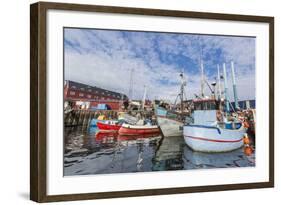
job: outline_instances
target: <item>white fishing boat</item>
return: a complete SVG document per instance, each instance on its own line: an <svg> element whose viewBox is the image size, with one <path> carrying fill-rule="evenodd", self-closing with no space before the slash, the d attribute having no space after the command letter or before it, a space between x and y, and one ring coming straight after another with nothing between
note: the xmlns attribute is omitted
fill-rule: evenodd
<svg viewBox="0 0 281 205"><path fill-rule="evenodd" d="M221 101L220 94L217 100L213 94L213 98L201 98L193 100L194 109L192 114L194 122L184 126L184 138L187 145L192 149L196 151L205 152L225 152L234 150L239 148L243 146L243 138L246 132L246 129L241 121L231 115L229 106L226 73L225 63L224 66L224 78L225 84L224 99L225 100ZM236 87L234 72L232 71L233 78L233 86ZM234 96L236 102L237 95L236 90ZM202 92L202 96L204 96L203 91ZM233 63L232 65L232 69L233 70ZM225 108L223 111L223 106ZM211 92L214 94L214 91Z"/></svg>
<svg viewBox="0 0 281 205"><path fill-rule="evenodd" d="M246 132L246 129L241 122L237 121L227 121L222 115L221 111L218 109L213 109L216 105L216 100L199 100L195 102L195 109L193 113L194 123L190 124L184 126L184 138L187 145L192 149L196 151L207 152L225 152L234 150L239 148L243 146L243 138Z"/></svg>

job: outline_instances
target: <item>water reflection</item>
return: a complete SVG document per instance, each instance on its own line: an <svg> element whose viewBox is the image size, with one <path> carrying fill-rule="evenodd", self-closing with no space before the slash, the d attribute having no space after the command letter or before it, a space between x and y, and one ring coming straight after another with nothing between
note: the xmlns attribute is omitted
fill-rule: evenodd
<svg viewBox="0 0 281 205"><path fill-rule="evenodd" d="M218 168L239 167L245 167L254 166L255 164L255 160L254 155L248 156L246 156L243 152L243 148L238 149L231 152L221 153L213 153L211 154L199 152L195 152L186 146L185 148L184 146L184 154L183 158L184 162L184 169L189 170L189 169Z"/></svg>
<svg viewBox="0 0 281 205"><path fill-rule="evenodd" d="M183 137L164 137L157 135L135 136L121 136L116 133L104 133L92 128L89 132L85 133L78 129L70 128L65 130L64 176L79 175L118 173L138 172L157 171L191 169L213 168L242 167L255 166L255 153L245 156L243 148L231 152L214 154L202 153L193 151L185 145Z"/></svg>
<svg viewBox="0 0 281 205"><path fill-rule="evenodd" d="M155 156L153 159L153 165L152 170L155 171L176 170L183 169L183 159L182 159L184 144L184 140L182 136L179 136L175 137L162 137L159 144L156 149Z"/></svg>

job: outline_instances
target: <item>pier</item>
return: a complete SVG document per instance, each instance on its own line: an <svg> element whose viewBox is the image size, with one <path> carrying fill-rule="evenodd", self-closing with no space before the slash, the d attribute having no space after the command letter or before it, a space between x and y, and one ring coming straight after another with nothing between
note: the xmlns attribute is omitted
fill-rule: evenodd
<svg viewBox="0 0 281 205"><path fill-rule="evenodd" d="M73 110L69 112L64 114L64 126L67 127L82 127L82 130L86 130L89 128L91 120L95 118L96 120L100 115L104 115L106 119L117 119L118 117L118 112L113 110Z"/></svg>

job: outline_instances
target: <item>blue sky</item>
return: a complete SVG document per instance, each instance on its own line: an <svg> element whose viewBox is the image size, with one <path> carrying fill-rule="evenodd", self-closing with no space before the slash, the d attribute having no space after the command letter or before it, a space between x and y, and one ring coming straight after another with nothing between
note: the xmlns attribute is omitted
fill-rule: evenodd
<svg viewBox="0 0 281 205"><path fill-rule="evenodd" d="M238 94L240 100L251 99L255 99L255 38L251 37L218 36L212 35L180 34L168 33L146 32L119 31L105 30L87 29L65 28L64 36L65 56L65 79L105 88L111 90L128 94L130 81L130 73L133 68L133 98L137 99L141 99L144 91L144 86L147 86L147 94L150 99L161 98L173 102L179 91L179 86L180 82L179 73L183 70L187 80L186 94L189 99L194 97L194 93L199 94L200 90L200 80L199 59L201 52L204 65L206 78L210 83L214 81L217 74L217 67L218 63L222 68L222 63L226 63L229 85L229 95L232 100L232 88L230 72L230 62L234 61L236 70ZM205 89L206 96L210 94L206 84Z"/></svg>

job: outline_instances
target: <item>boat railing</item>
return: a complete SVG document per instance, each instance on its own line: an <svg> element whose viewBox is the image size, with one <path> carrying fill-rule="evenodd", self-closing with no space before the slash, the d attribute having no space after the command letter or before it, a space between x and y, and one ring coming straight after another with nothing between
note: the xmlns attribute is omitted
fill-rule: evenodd
<svg viewBox="0 0 281 205"><path fill-rule="evenodd" d="M237 130L241 128L242 124L243 123L237 122L219 122L217 123L218 127L219 127L223 129Z"/></svg>

